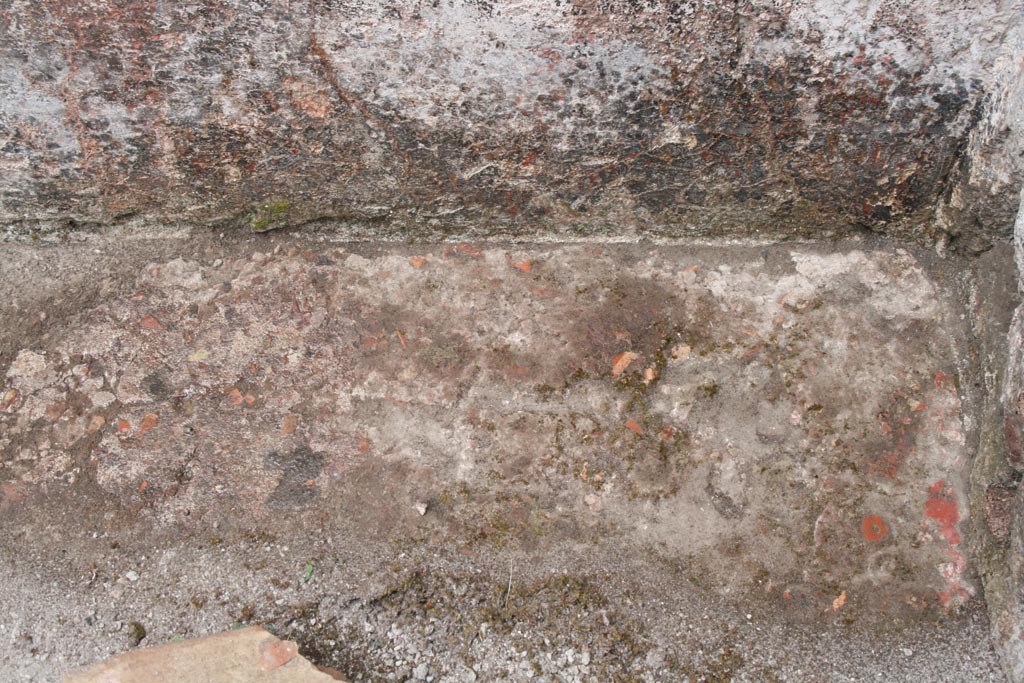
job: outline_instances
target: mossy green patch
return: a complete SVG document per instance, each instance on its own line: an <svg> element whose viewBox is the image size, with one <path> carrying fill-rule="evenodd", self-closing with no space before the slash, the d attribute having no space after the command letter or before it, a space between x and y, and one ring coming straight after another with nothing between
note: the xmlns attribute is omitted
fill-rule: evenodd
<svg viewBox="0 0 1024 683"><path fill-rule="evenodd" d="M261 204L256 208L249 222L250 228L255 232L263 232L285 226L293 203L285 199L279 199Z"/></svg>

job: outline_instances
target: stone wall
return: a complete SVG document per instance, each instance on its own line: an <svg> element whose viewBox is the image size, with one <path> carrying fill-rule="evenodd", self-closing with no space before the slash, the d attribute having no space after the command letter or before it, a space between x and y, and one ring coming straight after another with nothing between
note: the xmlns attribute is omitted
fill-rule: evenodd
<svg viewBox="0 0 1024 683"><path fill-rule="evenodd" d="M985 490L975 489L976 509L983 510L987 534L981 543L983 576L994 638L1001 651L1009 680L1024 680L1024 487L1019 486L1024 474L1024 305L1017 309L1010 326L1006 367L1001 392L1002 433L993 435L987 448L983 444L978 459L979 480L985 480ZM1010 35L1005 53L997 68L999 85L984 124L975 131L950 198L954 213L961 224L1004 224L1003 213L1016 203L1005 198L1023 198L1020 171L1024 157L1024 27L1018 26ZM1019 291L1024 293L1024 201L1019 206L1014 231Z"/></svg>
<svg viewBox="0 0 1024 683"><path fill-rule="evenodd" d="M344 221L371 236L480 235L832 236L865 228L926 242L950 242L977 251L1010 234L1020 163L1006 114L1017 106L1002 84L1020 68L1019 37L1024 0L985 2L938 0L320 0L186 1L148 0L0 0L0 220L11 230L136 220L226 224L259 230L320 220Z"/></svg>
<svg viewBox="0 0 1024 683"><path fill-rule="evenodd" d="M1019 486L1024 474L1024 306L1019 306L1009 325L1004 370L998 364L988 370L996 378L997 387L986 387L999 397L998 422L1002 428L983 439L976 462L973 489L974 509L985 522L978 540L978 554L994 639L1001 652L1010 681L1024 680L1024 487ZM1017 217L1015 229L1018 271L1023 271L1021 258L1024 254L1024 209Z"/></svg>
<svg viewBox="0 0 1024 683"><path fill-rule="evenodd" d="M994 63L990 90L984 102L981 116L959 158L938 213L939 221L952 237L964 235L968 251L977 251L986 241L978 236L1013 225L1018 203L1018 193L1022 180L1021 170L1024 166L1024 20L1004 35L1002 51Z"/></svg>

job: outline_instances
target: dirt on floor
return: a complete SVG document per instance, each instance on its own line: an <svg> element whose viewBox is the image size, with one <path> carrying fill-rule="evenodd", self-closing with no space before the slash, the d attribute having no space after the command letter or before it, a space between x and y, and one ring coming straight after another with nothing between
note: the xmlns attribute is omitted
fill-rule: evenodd
<svg viewBox="0 0 1024 683"><path fill-rule="evenodd" d="M76 234L50 245L5 243L0 278L0 680L58 680L63 671L132 648L258 623L299 642L304 655L357 681L1001 681L970 552L972 527L964 488L978 432L978 372L970 310L973 264L863 239L841 244L340 244L323 235L226 236L199 232L175 237ZM1014 278L1011 254L999 252L986 262Z"/></svg>

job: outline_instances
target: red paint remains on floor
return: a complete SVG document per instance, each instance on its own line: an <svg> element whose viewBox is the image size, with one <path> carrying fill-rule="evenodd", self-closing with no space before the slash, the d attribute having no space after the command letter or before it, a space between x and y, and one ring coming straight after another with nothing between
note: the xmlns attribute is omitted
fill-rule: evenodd
<svg viewBox="0 0 1024 683"><path fill-rule="evenodd" d="M925 503L925 514L939 525L940 530L949 544L954 546L959 544L961 539L956 527L960 520L958 505L955 498L955 493L946 485L945 481L940 480L932 485L929 489L929 496Z"/></svg>
<svg viewBox="0 0 1024 683"><path fill-rule="evenodd" d="M869 515L863 518L862 527L862 532L865 539L870 542L877 542L883 539L888 533L888 527L883 518L877 515Z"/></svg>

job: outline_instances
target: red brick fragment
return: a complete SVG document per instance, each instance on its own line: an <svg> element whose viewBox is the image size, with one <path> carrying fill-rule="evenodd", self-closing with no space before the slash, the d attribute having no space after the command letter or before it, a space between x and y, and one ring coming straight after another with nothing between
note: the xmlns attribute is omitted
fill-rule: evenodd
<svg viewBox="0 0 1024 683"><path fill-rule="evenodd" d="M264 671L272 671L286 664L296 657L298 653L298 648L296 642L269 638L260 644L259 649L259 668Z"/></svg>

